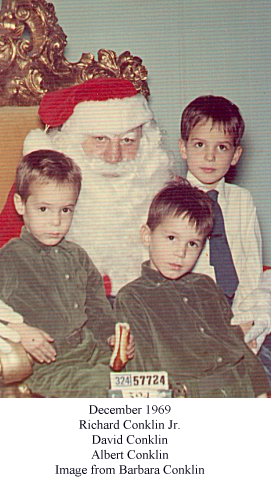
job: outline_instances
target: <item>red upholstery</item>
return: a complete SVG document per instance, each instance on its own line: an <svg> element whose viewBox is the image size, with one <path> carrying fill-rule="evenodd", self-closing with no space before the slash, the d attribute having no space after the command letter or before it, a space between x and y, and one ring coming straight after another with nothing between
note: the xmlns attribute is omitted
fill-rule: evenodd
<svg viewBox="0 0 272 484"><path fill-rule="evenodd" d="M0 248L12 238L20 236L21 229L23 224L23 220L21 216L17 213L14 206L13 199L15 191L15 185L13 185L10 191L6 202L2 211L0 215Z"/></svg>

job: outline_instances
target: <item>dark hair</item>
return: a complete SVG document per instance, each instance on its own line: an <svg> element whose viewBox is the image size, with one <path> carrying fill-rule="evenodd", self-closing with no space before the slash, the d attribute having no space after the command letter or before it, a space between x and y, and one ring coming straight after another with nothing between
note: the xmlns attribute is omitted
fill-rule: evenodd
<svg viewBox="0 0 272 484"><path fill-rule="evenodd" d="M158 225L162 223L165 218L169 216L176 217L183 215L188 218L189 222L194 225L197 231L206 237L211 231L213 226L213 217L211 201L205 193L196 187L194 187L186 180L180 177L175 180L168 182L165 187L160 190L154 198L150 206L148 215L147 224L152 232Z"/></svg>
<svg viewBox="0 0 272 484"><path fill-rule="evenodd" d="M181 138L186 142L188 141L191 131L199 122L203 121L212 120L213 125L217 124L222 127L225 133L227 133L233 137L233 143L235 147L239 145L243 135L245 126L243 119L237 106L227 99L219 96L208 95L206 96L201 96L195 99L187 105L182 114L181 123Z"/></svg>
<svg viewBox="0 0 272 484"><path fill-rule="evenodd" d="M32 182L38 180L44 182L51 180L61 184L64 183L71 184L76 188L78 196L81 188L81 173L80 168L76 165L72 159L60 152L49 150L37 150L25 155L21 160L17 168L16 175L16 192L20 195L22 200L25 202L29 196L29 187Z"/></svg>

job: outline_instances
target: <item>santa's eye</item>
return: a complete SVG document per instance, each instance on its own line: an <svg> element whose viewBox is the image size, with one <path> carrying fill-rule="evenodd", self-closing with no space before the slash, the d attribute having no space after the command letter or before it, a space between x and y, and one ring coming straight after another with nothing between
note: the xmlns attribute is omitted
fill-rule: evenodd
<svg viewBox="0 0 272 484"><path fill-rule="evenodd" d="M133 144L135 141L135 140L136 139L127 137L122 139L122 144L127 145Z"/></svg>
<svg viewBox="0 0 272 484"><path fill-rule="evenodd" d="M98 143L102 143L106 142L108 138L105 136L99 136L95 137L95 139Z"/></svg>

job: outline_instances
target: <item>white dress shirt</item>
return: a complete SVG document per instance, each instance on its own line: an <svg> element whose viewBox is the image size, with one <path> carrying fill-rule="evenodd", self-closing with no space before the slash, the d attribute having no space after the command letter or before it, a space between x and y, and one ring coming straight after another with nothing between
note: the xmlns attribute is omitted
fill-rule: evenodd
<svg viewBox="0 0 272 484"><path fill-rule="evenodd" d="M262 259L262 243L259 225L256 213L256 209L250 192L246 189L233 184L226 183L224 179L221 179L216 187L218 194L218 203L220 204L224 218L226 234L239 280L239 284L235 296L232 307L234 317L231 324L239 324L249 320L242 309L243 301L258 287L262 273L263 268ZM209 240L207 240L202 252L193 270L196 272L207 274L215 280L214 268L210 265ZM197 186L205 192L209 191L209 187L203 184L188 171L187 179L193 186ZM256 301L252 300L252 306Z"/></svg>

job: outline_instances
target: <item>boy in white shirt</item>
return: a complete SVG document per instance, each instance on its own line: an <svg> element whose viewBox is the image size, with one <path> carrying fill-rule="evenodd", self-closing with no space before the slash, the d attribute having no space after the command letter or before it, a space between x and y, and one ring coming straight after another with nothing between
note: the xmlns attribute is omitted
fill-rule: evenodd
<svg viewBox="0 0 272 484"><path fill-rule="evenodd" d="M236 165L242 153L242 148L240 144L244 131L244 122L237 106L223 97L209 95L196 98L183 111L181 121L181 137L179 145L182 158L186 160L188 169L187 178L191 184L200 188L207 192L212 190L218 192L218 203L221 208L224 220L226 235L237 277L236 287L231 295L226 294L231 304L234 316L231 324L239 324L246 335L254 324L252 320L245 321L242 315L241 307L245 299L258 287L263 268L262 259L262 244L260 230L255 207L251 194L244 188L225 182L225 176L231 167ZM206 274L216 280L215 266L211 265L210 258L211 238L206 243L202 253L193 271ZM264 332L262 327L263 341L269 330ZM253 347L256 340L252 340L247 343ZM224 263L222 257L221 268Z"/></svg>

